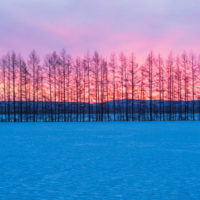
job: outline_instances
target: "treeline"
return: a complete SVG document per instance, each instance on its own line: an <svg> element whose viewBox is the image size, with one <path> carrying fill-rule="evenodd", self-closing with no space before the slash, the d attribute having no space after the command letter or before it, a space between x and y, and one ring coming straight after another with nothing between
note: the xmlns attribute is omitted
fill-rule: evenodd
<svg viewBox="0 0 200 200"><path fill-rule="evenodd" d="M1 57L0 66L0 121L16 122L31 121L105 121L118 120L122 121L153 120L200 120L200 57L196 55L192 54L183 53L179 56L175 56L171 53L165 59L150 52L143 64L138 64L133 54L127 56L122 53L118 55L113 54L108 57L103 57L97 51L90 55L88 54L82 57L72 57L63 50L61 53L53 52L41 60L35 51L32 51L26 60L14 52L5 55Z"/></svg>

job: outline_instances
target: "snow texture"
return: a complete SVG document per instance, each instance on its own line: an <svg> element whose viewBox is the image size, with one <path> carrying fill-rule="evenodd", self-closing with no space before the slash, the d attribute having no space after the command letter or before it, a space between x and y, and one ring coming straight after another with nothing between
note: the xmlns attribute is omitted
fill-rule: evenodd
<svg viewBox="0 0 200 200"><path fill-rule="evenodd" d="M200 122L98 122L92 123L0 123L0 200L200 200Z"/></svg>

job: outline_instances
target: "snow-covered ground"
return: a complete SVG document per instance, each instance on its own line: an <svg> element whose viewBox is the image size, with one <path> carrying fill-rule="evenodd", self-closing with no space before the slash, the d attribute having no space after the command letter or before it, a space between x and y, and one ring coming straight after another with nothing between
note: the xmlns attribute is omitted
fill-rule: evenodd
<svg viewBox="0 0 200 200"><path fill-rule="evenodd" d="M101 122L97 123L0 123L0 200L109 200L200 200L200 122Z"/></svg>

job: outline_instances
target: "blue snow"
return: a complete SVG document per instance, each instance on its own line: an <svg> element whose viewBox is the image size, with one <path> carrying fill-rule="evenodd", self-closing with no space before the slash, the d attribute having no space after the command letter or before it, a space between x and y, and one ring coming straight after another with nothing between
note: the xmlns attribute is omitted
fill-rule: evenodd
<svg viewBox="0 0 200 200"><path fill-rule="evenodd" d="M200 200L200 122L98 122L92 123L0 123L0 200Z"/></svg>

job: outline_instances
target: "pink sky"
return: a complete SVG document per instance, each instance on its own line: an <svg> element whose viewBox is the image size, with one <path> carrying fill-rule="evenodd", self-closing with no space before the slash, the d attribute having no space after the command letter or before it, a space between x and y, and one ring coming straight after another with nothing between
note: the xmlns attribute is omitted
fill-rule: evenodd
<svg viewBox="0 0 200 200"><path fill-rule="evenodd" d="M43 55L53 50L61 50L63 47L68 52L75 55L81 55L88 51L92 51L97 50L106 55L115 52L117 53L121 51L128 52L134 52L137 57L141 58L148 53L148 51L153 50L157 53L166 54L171 50L176 53L184 51L193 51L199 54L200 30L199 18L200 16L200 3L196 0L185 1L177 0L142 0L138 1L134 0L111 0L107 1L97 0L24 0L2 0L0 6L0 54L13 50L26 55L34 48L39 54Z"/></svg>

